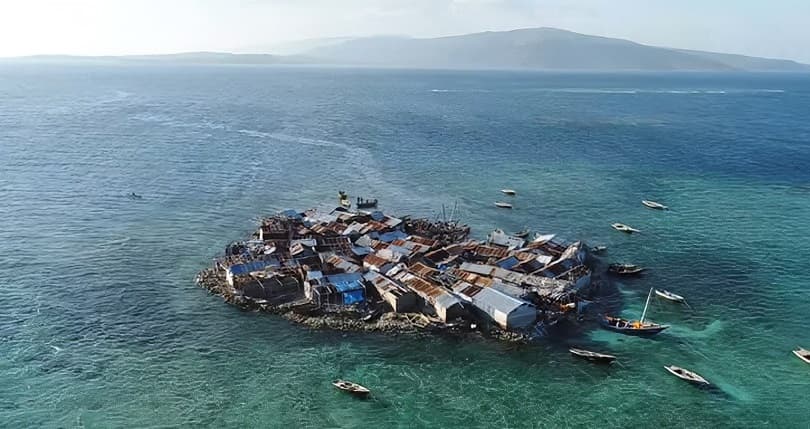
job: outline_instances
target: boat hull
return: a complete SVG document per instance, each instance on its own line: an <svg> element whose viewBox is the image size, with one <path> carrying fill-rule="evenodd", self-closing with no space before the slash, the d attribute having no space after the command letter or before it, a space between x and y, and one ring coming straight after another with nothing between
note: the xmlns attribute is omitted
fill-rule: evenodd
<svg viewBox="0 0 810 429"><path fill-rule="evenodd" d="M673 375L682 380L697 386L702 386L704 387L712 385L710 382L701 376L691 371L685 370L685 369L672 366L664 366L665 369ZM679 372L679 370L683 372Z"/></svg>
<svg viewBox="0 0 810 429"><path fill-rule="evenodd" d="M793 350L794 355L795 355L800 359L806 363L810 364L810 357L807 357L802 354L808 352L805 350L800 349L798 350Z"/></svg>
<svg viewBox="0 0 810 429"><path fill-rule="evenodd" d="M666 210L669 208L668 207L662 204L651 201L644 200L642 203L645 207L656 210Z"/></svg>
<svg viewBox="0 0 810 429"><path fill-rule="evenodd" d="M590 362L608 364L613 362L617 359L615 356L598 353L580 349L570 348L569 352L575 357L590 361Z"/></svg>
<svg viewBox="0 0 810 429"><path fill-rule="evenodd" d="M685 298L681 297L681 296L656 290L656 295L664 299L674 302L678 303L682 303L685 302Z"/></svg>
<svg viewBox="0 0 810 429"><path fill-rule="evenodd" d="M630 336L649 337L656 335L670 327L667 325L657 325L646 327L636 328L621 326L617 326L608 320L603 318L600 323L604 329Z"/></svg>

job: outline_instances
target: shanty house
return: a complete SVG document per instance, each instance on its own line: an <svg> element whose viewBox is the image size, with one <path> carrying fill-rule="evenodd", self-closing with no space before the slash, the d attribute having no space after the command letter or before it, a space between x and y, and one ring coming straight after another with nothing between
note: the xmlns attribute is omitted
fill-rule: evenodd
<svg viewBox="0 0 810 429"><path fill-rule="evenodd" d="M381 297L391 306L394 311L399 313L413 310L416 305L416 296L413 291L400 285L386 277L376 272L372 271L364 275L365 280L371 283L375 288Z"/></svg>
<svg viewBox="0 0 810 429"><path fill-rule="evenodd" d="M533 325L537 316L537 310L532 304L513 297L493 288L475 286L465 282L459 282L453 288L456 293L469 302L480 312L492 319L503 329L526 329Z"/></svg>
<svg viewBox="0 0 810 429"><path fill-rule="evenodd" d="M352 273L344 273L328 275L318 278L314 278L305 282L305 295L312 301L320 306L327 305L351 305L365 302L365 287L363 283L363 278L361 273L356 272Z"/></svg>
<svg viewBox="0 0 810 429"><path fill-rule="evenodd" d="M461 316L464 314L464 309L459 299L444 288L412 274L406 271L402 271L396 278L412 290L434 309L439 318L446 322Z"/></svg>

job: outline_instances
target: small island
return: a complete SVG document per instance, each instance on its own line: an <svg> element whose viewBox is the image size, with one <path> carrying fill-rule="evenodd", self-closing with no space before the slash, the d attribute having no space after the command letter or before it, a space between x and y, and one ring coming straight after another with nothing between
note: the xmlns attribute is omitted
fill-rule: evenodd
<svg viewBox="0 0 810 429"><path fill-rule="evenodd" d="M287 210L264 219L250 239L227 244L224 254L214 259L211 267L199 272L197 283L231 304L247 309L278 314L294 322L314 328L350 331L373 331L397 334L438 332L453 334L478 333L504 340L523 341L547 335L561 320L576 324L582 305L594 291L591 267L587 266L588 250L582 242L567 243L550 234L528 239L498 229L490 233L485 241L470 240L470 227L457 221L392 216L379 211L353 211L340 207L331 212Z"/></svg>

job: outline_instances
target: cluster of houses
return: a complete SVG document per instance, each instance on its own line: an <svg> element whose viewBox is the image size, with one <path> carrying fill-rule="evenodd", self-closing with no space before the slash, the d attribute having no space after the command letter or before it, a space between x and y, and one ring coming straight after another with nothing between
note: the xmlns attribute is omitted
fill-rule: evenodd
<svg viewBox="0 0 810 429"><path fill-rule="evenodd" d="M590 285L591 270L585 265L586 249L580 242L568 244L555 239L555 235L539 235L529 241L495 229L483 242L468 239L470 228L457 223L393 217L378 211L365 212L337 209L331 212L288 210L263 220L253 239L229 244L224 256L215 260L214 268L235 296L269 305L277 305L298 301L307 301L326 312L353 309L368 312L422 313L446 323L462 318L486 321L506 330L529 330L538 323L573 311L583 290Z"/></svg>

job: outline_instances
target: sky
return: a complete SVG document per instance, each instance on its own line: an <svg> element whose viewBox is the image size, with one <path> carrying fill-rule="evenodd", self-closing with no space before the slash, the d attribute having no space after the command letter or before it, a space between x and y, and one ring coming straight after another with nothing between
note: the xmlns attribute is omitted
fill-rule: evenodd
<svg viewBox="0 0 810 429"><path fill-rule="evenodd" d="M0 0L0 57L45 54L95 55L151 54L193 51L271 52L276 43L310 38L391 34L427 37L544 26L603 36L624 38L645 44L792 59L810 64L810 0L229 0Z"/></svg>

